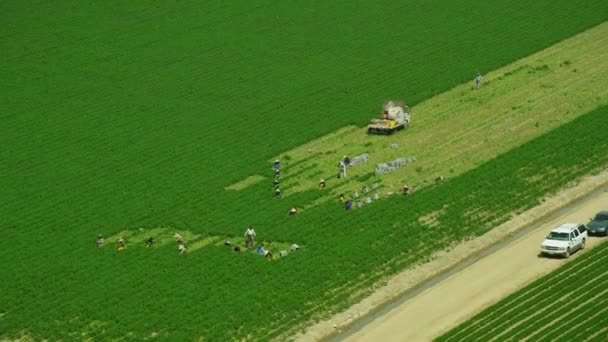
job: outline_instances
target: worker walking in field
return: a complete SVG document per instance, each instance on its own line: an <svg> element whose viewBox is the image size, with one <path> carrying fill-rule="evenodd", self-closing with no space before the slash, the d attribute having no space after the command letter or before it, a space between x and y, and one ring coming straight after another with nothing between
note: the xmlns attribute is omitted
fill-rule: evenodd
<svg viewBox="0 0 608 342"><path fill-rule="evenodd" d="M255 231L252 226L248 226L244 235L245 235L246 239L245 246L247 248L251 248L254 244L256 234Z"/></svg>
<svg viewBox="0 0 608 342"><path fill-rule="evenodd" d="M477 73L476 78L475 76L476 89L480 89L480 88L482 77L480 73Z"/></svg>
<svg viewBox="0 0 608 342"><path fill-rule="evenodd" d="M346 165L343 160L338 163L338 178L346 178Z"/></svg>

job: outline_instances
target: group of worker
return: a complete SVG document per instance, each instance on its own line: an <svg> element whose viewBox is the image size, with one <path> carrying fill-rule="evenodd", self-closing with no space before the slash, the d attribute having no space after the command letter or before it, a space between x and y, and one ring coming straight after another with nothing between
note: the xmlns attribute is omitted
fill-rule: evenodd
<svg viewBox="0 0 608 342"><path fill-rule="evenodd" d="M401 190L402 196L406 197L412 193L414 193L418 191L418 187L419 186L415 185L410 189L410 188L406 183ZM440 175L434 179L435 183L438 183L443 181L445 177ZM423 182L423 186L429 185L428 184L428 183L425 179Z"/></svg>
<svg viewBox="0 0 608 342"><path fill-rule="evenodd" d="M356 206L359 208L365 204L369 204L373 201L377 200L381 197L376 190L378 189L379 185L378 183L372 183L371 188L374 192L371 196L369 195L371 190L366 184L361 189L361 196L358 191L354 191L348 200L344 193L339 194L338 198L339 202L343 204L346 210L351 210L355 204L356 199L363 195L363 199L357 202L356 201Z"/></svg>
<svg viewBox="0 0 608 342"><path fill-rule="evenodd" d="M178 251L180 255L187 253L187 249L185 245L183 237L179 234L176 233L174 236L178 247ZM124 238L120 237L117 242L116 247L117 251L122 251L126 249L126 243ZM96 240L96 244L98 248L105 247L105 240L102 234L98 234L98 236ZM145 241L146 248L152 248L154 244L154 237L149 237Z"/></svg>
<svg viewBox="0 0 608 342"><path fill-rule="evenodd" d="M255 241L256 233L254 228L250 224L246 229L244 234L245 238L245 248L251 248L255 245ZM264 244L260 244L256 249L257 254L265 257L268 261L275 259L275 256L271 250L265 248ZM226 240L224 243L225 246L232 247L236 253L240 253L242 250L240 246L238 245L233 246L230 240ZM296 251L301 247L295 243L290 246L291 251ZM279 257L284 257L288 255L288 251L282 249L279 253Z"/></svg>
<svg viewBox="0 0 608 342"><path fill-rule="evenodd" d="M278 159L276 160L275 160L273 164L274 176L273 184L274 190L274 197L279 199L282 198L282 195L280 187L280 182L279 180L281 176L281 163Z"/></svg>

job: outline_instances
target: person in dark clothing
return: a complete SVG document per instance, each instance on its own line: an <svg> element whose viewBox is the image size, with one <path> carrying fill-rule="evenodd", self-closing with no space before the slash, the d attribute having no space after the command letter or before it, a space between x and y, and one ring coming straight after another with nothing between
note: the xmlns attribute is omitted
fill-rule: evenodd
<svg viewBox="0 0 608 342"><path fill-rule="evenodd" d="M350 166L350 163L351 161L348 155L344 155L343 159L343 163L344 163L346 167Z"/></svg>
<svg viewBox="0 0 608 342"><path fill-rule="evenodd" d="M347 200L345 203L345 209L347 210L351 210L352 208L352 202L353 204L352 200Z"/></svg>
<svg viewBox="0 0 608 342"><path fill-rule="evenodd" d="M146 241L146 247L148 248L153 247L153 237L149 237Z"/></svg>

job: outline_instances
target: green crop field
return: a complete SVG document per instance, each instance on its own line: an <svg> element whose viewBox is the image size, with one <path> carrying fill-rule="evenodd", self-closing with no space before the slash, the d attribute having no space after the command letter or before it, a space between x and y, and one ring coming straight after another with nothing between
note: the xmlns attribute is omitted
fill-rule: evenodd
<svg viewBox="0 0 608 342"><path fill-rule="evenodd" d="M437 339L436 341L489 341L493 340L508 341L517 341L525 338L530 341L605 341L608 337L608 300L607 296L608 280L608 242L604 242L590 252L563 266L488 308L471 319Z"/></svg>
<svg viewBox="0 0 608 342"><path fill-rule="evenodd" d="M58 2L6 1L0 4L1 98L0 229L0 339L67 340L232 340L280 338L361 298L376 281L407 267L458 241L482 234L517 211L529 208L563 184L606 167L608 142L587 134L592 128L608 126L608 106L577 117L441 184L427 187L407 200L395 197L361 210L346 212L330 200L295 217L285 215L290 206L319 200L320 192L308 189L275 201L269 188L271 177L234 192L224 189L253 175L270 175L269 159L349 124L364 125L384 98L403 98L413 105L471 79L477 71L486 73L606 21L608 6L605 1L554 1L516 2L428 1L358 3L350 1L303 3L261 1L205 2L186 1L88 2L66 0ZM249 251L237 255L221 245L226 238L240 243L248 223L275 251L295 242L303 247L285 258L269 262ZM173 232L183 233L191 253L179 256L171 239ZM98 232L107 236L107 246L98 249L93 242ZM127 250L119 252L112 247L120 235L127 240ZM150 234L158 243L150 250L142 244Z"/></svg>

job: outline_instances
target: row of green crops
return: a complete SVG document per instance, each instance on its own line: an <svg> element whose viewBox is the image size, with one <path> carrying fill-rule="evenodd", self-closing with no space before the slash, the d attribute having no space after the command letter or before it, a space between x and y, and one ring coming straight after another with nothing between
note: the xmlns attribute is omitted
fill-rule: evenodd
<svg viewBox="0 0 608 342"><path fill-rule="evenodd" d="M535 341L564 341L585 340L591 337L599 341L607 340L608 333L606 329L608 321L608 266L608 242L604 242L592 251L563 266L481 312L471 319L438 338L437 341L488 341L492 339L517 341L525 338Z"/></svg>
<svg viewBox="0 0 608 342"><path fill-rule="evenodd" d="M160 246L151 250L136 245L119 254L111 247L99 250L92 246L92 235L76 233L64 241L51 236L38 242L16 239L9 239L18 250L35 250L36 258L24 252L11 255L12 270L3 275L1 331L7 336L15 336L24 327L38 338L60 339L68 334L91 330L89 335L103 339L130 336L138 339L157 333L171 340L203 336L211 340L237 339L252 336L262 339L278 336L293 327L360 298L356 294L381 278L396 272L459 240L484 233L509 217L511 213L533 207L545 195L559 189L563 184L606 166L608 162L608 142L588 133L595 128L608 126L608 107L602 107L456 178L428 187L408 198L392 197L374 208L347 212L334 202L321 205L300 216L285 218L273 226L258 227L258 236L287 236L305 246L302 250L276 262L267 262L252 253L234 254L222 246L210 246L183 257L178 256L173 246ZM440 208L445 208L437 217L438 226L429 227L419 222L419 218L435 212ZM472 212L484 212L492 215L468 216ZM90 329L91 322L100 326Z"/></svg>
<svg viewBox="0 0 608 342"><path fill-rule="evenodd" d="M194 1L86 2L69 0L58 2L3 1L1 5L0 47L4 62L0 66L0 135L2 139L0 171L0 337L13 337L28 332L37 339L80 340L83 334L98 339L140 340L151 335L170 340L188 340L197 336L218 340L276 336L328 310L338 308L356 299L349 294L426 257L429 253L470 234L481 234L506 217L509 209L533 206L537 198L571 177L577 177L602 165L598 150L591 149L558 168L551 159L541 159L551 151L543 141L517 152L539 150L523 159L560 172L524 188L527 192L503 207L506 194L471 193L470 186L491 169L423 191L407 203L395 198L373 208L347 214L330 203L293 219L284 215L291 205L312 202L319 194L311 191L278 202L269 197L269 184L261 184L240 192L223 191L224 187L250 175L270 172L266 159L351 122L362 124L374 115L384 98L405 98L411 105L469 79L478 71L492 70L608 19L606 1L587 1L584 5L562 0L504 2L391 0L366 4L343 1L304 3L265 1ZM250 252L236 256L220 246L209 246L179 259L173 245L143 249L141 241L132 241L124 253L92 247L97 232L109 236L125 229L164 227L220 236L241 236L247 223L255 226L260 239L299 243L305 248L282 261L268 264ZM445 232L421 231L416 218L447 204L441 198L452 201L445 214L457 214ZM501 210L491 219L486 214L454 226L470 210L493 210L490 201ZM508 159L491 162L489 168L513 170L520 165ZM593 124L606 124L592 115L577 128L580 136ZM595 159L580 169L572 167L586 158ZM567 145L556 161L572 152ZM471 202L459 203L454 197L470 198Z"/></svg>

